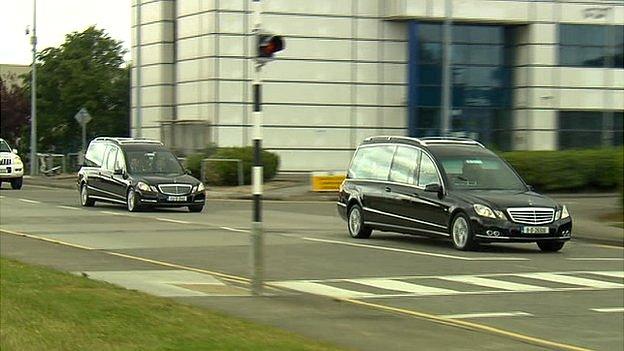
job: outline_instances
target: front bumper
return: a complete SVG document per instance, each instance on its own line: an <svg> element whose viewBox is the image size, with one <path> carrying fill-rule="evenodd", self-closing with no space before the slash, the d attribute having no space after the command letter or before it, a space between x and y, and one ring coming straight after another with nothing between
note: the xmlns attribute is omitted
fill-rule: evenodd
<svg viewBox="0 0 624 351"><path fill-rule="evenodd" d="M155 192L136 191L139 196L139 200L142 206L163 207L178 207L191 206L204 205L206 199L205 192L199 192L191 194L181 195L186 199L183 201L169 201L169 195L164 194Z"/></svg>
<svg viewBox="0 0 624 351"><path fill-rule="evenodd" d="M572 222L571 217L541 225L531 225L512 222L507 220L493 219L476 216L471 218L471 225L477 241L482 242L526 242L549 241L566 241L571 239L572 233ZM522 227L529 226L548 227L550 231L546 234L530 234L522 233Z"/></svg>
<svg viewBox="0 0 624 351"><path fill-rule="evenodd" d="M13 164L9 165L4 165L0 166L0 179L12 179L19 178L23 177L24 171L24 169L23 164Z"/></svg>

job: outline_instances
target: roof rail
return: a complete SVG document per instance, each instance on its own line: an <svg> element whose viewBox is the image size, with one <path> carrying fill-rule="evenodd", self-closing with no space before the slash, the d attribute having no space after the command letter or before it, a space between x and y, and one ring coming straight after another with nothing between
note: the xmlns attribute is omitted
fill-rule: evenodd
<svg viewBox="0 0 624 351"><path fill-rule="evenodd" d="M388 140L394 139L405 140L414 141L423 144L421 140L422 139L411 137L402 136L388 135L382 135L378 136L372 136L365 139L365 141L371 141L377 139L382 139L386 138Z"/></svg>
<svg viewBox="0 0 624 351"><path fill-rule="evenodd" d="M424 137L419 140L426 145L429 143L446 143L465 144L476 145L485 148L485 146L479 142L475 140L467 138L457 137Z"/></svg>
<svg viewBox="0 0 624 351"><path fill-rule="evenodd" d="M163 145L161 141L153 139L145 138L140 138L120 137L98 137L93 140L96 141L112 141L121 144L144 143L158 144Z"/></svg>

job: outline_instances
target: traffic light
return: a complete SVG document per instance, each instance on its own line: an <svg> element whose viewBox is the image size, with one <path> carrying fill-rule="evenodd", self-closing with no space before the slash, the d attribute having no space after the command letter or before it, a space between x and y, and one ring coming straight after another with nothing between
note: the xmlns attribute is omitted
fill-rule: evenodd
<svg viewBox="0 0 624 351"><path fill-rule="evenodd" d="M281 36L268 33L262 33L257 35L257 49L258 47L257 58L258 62L263 63L267 62L273 59L274 53L283 50L284 46L284 41Z"/></svg>

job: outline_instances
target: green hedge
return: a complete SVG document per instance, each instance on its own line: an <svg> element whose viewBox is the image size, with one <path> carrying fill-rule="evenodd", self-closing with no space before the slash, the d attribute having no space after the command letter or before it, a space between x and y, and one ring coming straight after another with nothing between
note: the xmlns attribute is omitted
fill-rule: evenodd
<svg viewBox="0 0 624 351"><path fill-rule="evenodd" d="M599 190L612 190L621 189L623 169L624 148L611 149L568 150L562 151L525 151L507 152L501 154L520 174L526 182L541 191L568 191L573 192Z"/></svg>
<svg viewBox="0 0 624 351"><path fill-rule="evenodd" d="M201 171L201 160L205 158L230 159L242 159L243 167L244 184L251 184L251 173L253 162L253 147L233 147L231 148L222 148L210 155L202 153L194 154L187 157L186 166L195 177L199 178ZM206 164L206 183L214 185L238 185L238 165L234 162L212 162L208 161ZM264 168L263 174L264 180L269 180L274 178L277 173L279 166L279 158L276 154L266 151L262 151L262 157Z"/></svg>

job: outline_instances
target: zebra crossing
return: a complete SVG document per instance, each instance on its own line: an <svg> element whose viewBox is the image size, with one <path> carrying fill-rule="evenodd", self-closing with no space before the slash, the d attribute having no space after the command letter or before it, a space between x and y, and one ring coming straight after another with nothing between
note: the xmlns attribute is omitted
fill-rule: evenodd
<svg viewBox="0 0 624 351"><path fill-rule="evenodd" d="M492 294L550 292L585 290L624 289L624 271L571 271L569 272L537 272L464 275L414 276L368 278L356 278L276 281L269 283L273 286L287 289L293 291L341 299L363 299L405 297L415 297Z"/></svg>

